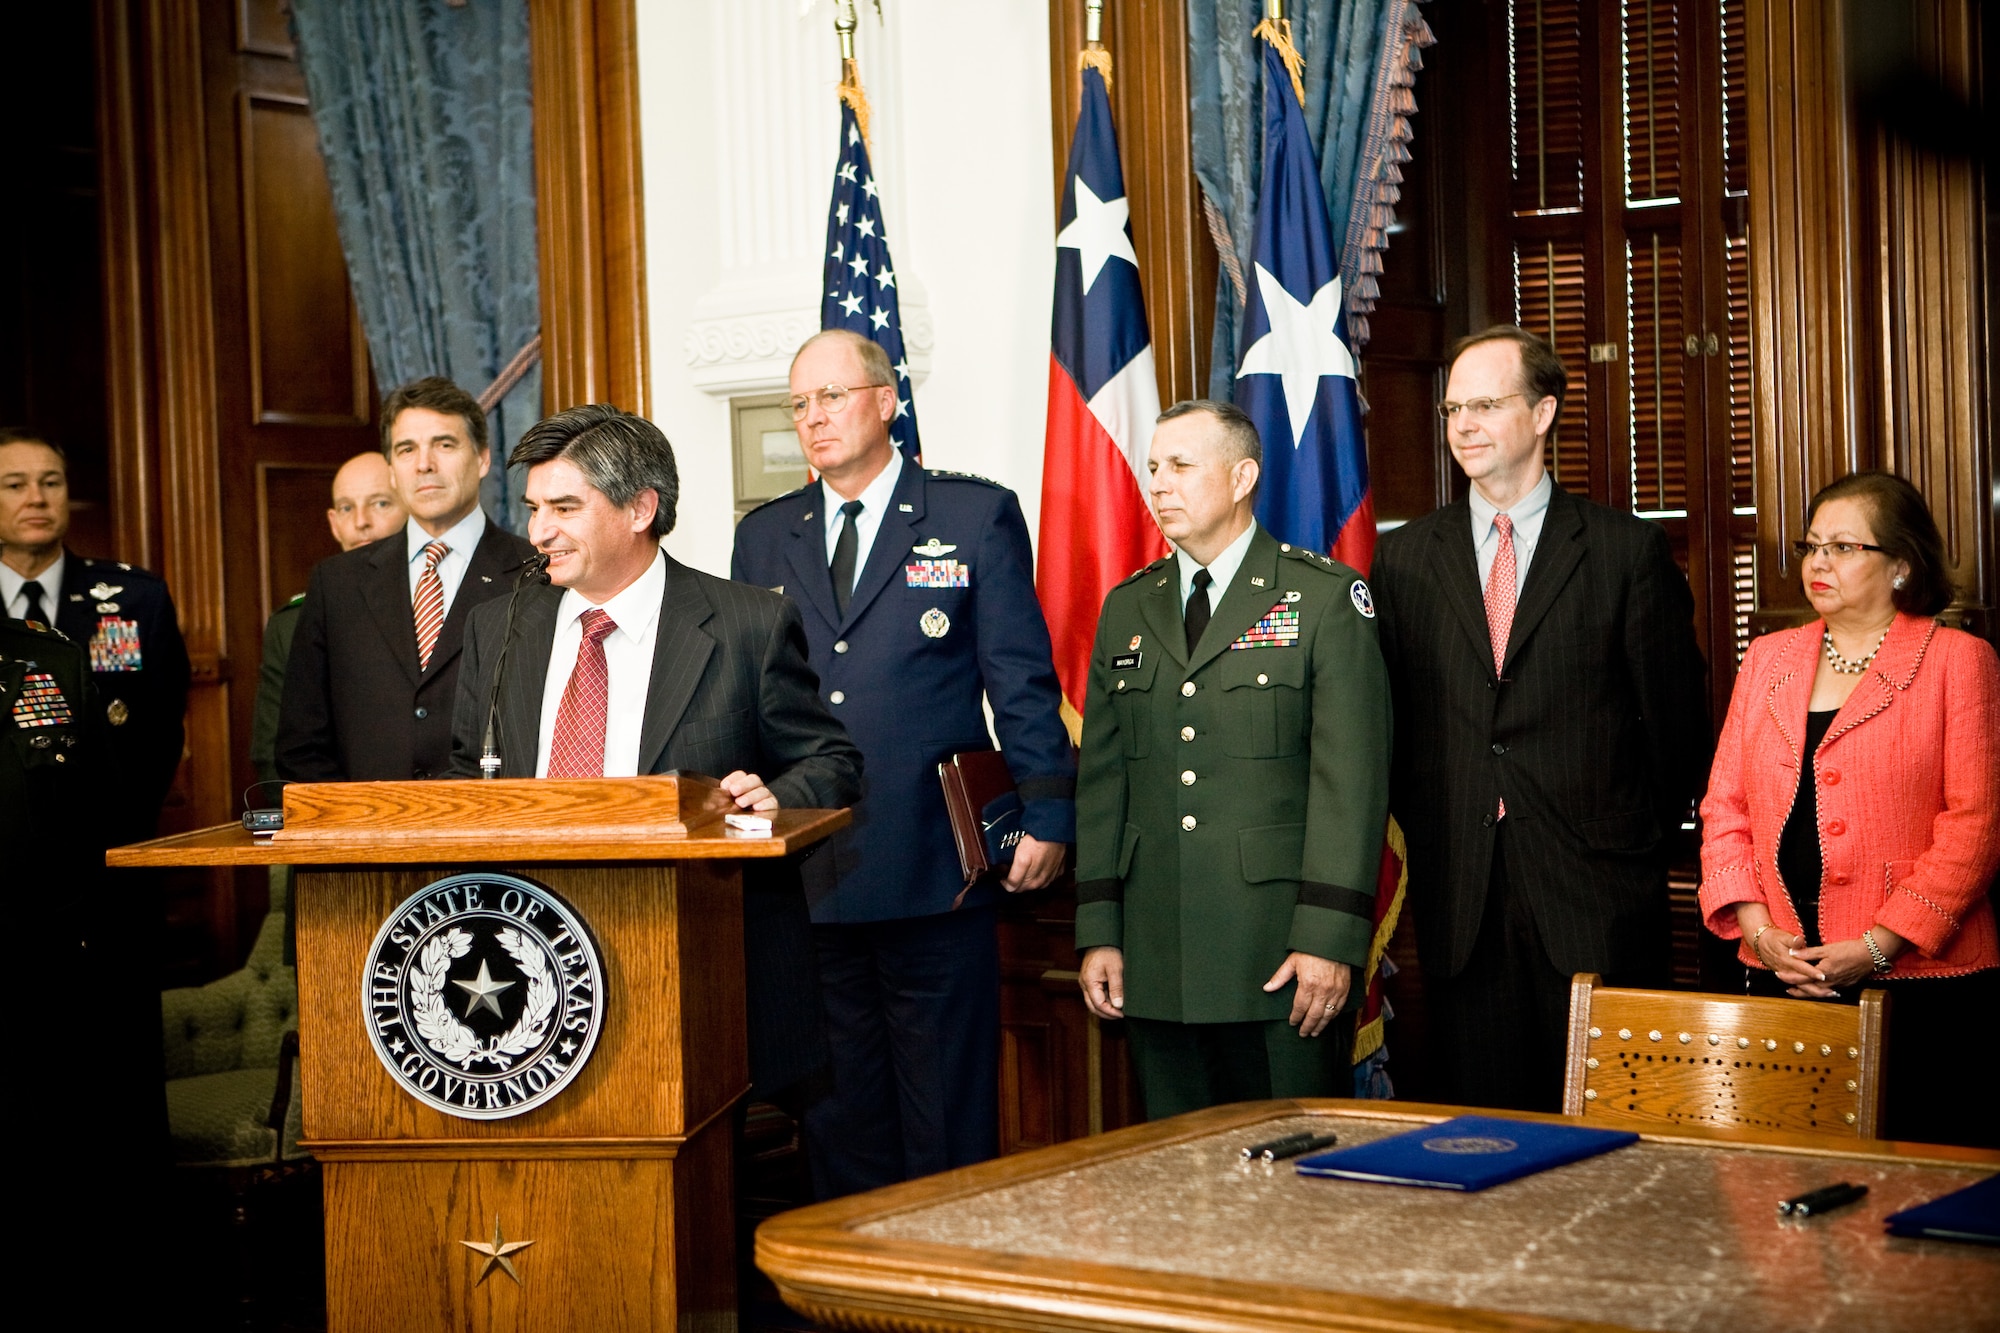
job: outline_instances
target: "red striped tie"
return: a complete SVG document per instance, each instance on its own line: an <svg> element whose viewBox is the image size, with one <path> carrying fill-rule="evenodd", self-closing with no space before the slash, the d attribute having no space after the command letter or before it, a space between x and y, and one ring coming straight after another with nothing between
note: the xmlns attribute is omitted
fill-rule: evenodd
<svg viewBox="0 0 2000 1333"><path fill-rule="evenodd" d="M1484 594L1484 600L1497 677L1503 665L1516 606L1517 565L1512 533L1512 519L1502 512L1493 519L1498 536L1498 543ZM1503 798L1498 805L1497 817L1504 817L1506 811Z"/></svg>
<svg viewBox="0 0 2000 1333"><path fill-rule="evenodd" d="M443 587L436 567L450 550L442 541L431 541L423 549L425 564L412 602L420 669L426 669L437 644L445 614Z"/></svg>
<svg viewBox="0 0 2000 1333"><path fill-rule="evenodd" d="M608 704L608 663L601 641L618 627L605 611L592 607L581 615L582 636L577 658L559 705L547 774L551 778L602 777L603 773Z"/></svg>

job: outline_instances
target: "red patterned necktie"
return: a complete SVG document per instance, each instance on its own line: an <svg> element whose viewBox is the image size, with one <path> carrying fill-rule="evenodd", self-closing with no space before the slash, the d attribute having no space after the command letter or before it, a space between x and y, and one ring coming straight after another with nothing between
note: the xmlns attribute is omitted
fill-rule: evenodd
<svg viewBox="0 0 2000 1333"><path fill-rule="evenodd" d="M618 627L605 611L591 607L580 616L582 635L577 658L559 705L547 774L551 778L603 777L608 705L608 664L602 640Z"/></svg>
<svg viewBox="0 0 2000 1333"><path fill-rule="evenodd" d="M1496 514L1493 522L1498 535L1498 543L1484 594L1484 600L1497 677L1502 668L1516 606L1517 567L1510 515ZM1504 817L1506 811L1503 799L1499 802L1497 816Z"/></svg>
<svg viewBox="0 0 2000 1333"><path fill-rule="evenodd" d="M419 578L413 601L413 610L420 669L426 669L437 644L445 614L443 587L437 568L449 549L442 541L431 541L423 548L424 568Z"/></svg>

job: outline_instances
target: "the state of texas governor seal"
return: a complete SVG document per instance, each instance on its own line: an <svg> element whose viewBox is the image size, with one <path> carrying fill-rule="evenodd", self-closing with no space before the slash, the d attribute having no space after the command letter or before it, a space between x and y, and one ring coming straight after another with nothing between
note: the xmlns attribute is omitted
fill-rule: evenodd
<svg viewBox="0 0 2000 1333"><path fill-rule="evenodd" d="M602 968L594 940L577 911L551 890L514 875L469 872L436 881L403 902L379 929L367 956L362 999L371 1041L384 1066L406 1091L428 1105L456 1117L489 1120L520 1115L559 1094L589 1058L603 1024Z"/></svg>

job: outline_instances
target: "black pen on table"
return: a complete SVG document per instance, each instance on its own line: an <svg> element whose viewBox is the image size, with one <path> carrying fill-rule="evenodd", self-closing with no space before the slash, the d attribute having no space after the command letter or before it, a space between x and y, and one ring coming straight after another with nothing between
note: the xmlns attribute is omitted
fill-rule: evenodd
<svg viewBox="0 0 2000 1333"><path fill-rule="evenodd" d="M1857 1201L1868 1193L1868 1186L1839 1182L1781 1202L1778 1206L1779 1213L1797 1217L1803 1217L1824 1213Z"/></svg>
<svg viewBox="0 0 2000 1333"><path fill-rule="evenodd" d="M1302 1132L1246 1147L1240 1151L1244 1160L1260 1159L1268 1162L1287 1158L1337 1143L1337 1136L1331 1134L1321 1135L1310 1132Z"/></svg>

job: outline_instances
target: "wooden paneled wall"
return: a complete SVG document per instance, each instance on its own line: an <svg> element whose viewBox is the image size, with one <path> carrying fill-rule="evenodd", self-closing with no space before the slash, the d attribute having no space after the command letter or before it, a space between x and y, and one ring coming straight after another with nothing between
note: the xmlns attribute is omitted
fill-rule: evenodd
<svg viewBox="0 0 2000 1333"><path fill-rule="evenodd" d="M608 402L644 417L649 408L639 97L634 0L530 0L529 13L534 80L534 118L543 346L543 403L548 412L594 402Z"/></svg>
<svg viewBox="0 0 2000 1333"><path fill-rule="evenodd" d="M188 713L188 759L163 823L174 830L234 819L251 772L247 750L265 617L304 586L312 564L337 550L323 520L332 473L346 456L376 447L376 387L341 253L330 193L282 0L95 0L112 550L98 552L157 570L172 587L195 672ZM610 401L642 413L648 404L633 0L531 3L546 404ZM262 880L215 876L171 890L170 976L186 981L235 966L263 908Z"/></svg>
<svg viewBox="0 0 2000 1333"><path fill-rule="evenodd" d="M1758 630L1810 619L1790 545L1802 535L1805 504L1817 487L1857 469L1884 467L1908 478L1926 495L1944 533L1965 620L1990 637L1995 633L1994 477L1990 395L1993 370L1986 173L1978 162L1927 151L1864 121L1851 95L1850 9L1872 0L1749 0L1752 336L1758 481ZM1947 88L1977 97L1982 80L1985 42L1977 0L1917 0L1908 6L1918 57Z"/></svg>
<svg viewBox="0 0 2000 1333"><path fill-rule="evenodd" d="M231 819L253 774L246 750L266 615L304 586L310 565L337 549L323 519L332 472L346 456L374 447L374 390L334 222L331 195L280 0L97 0L96 18L108 408L116 556L161 572L173 593L194 671L187 718L188 758L162 821L171 830ZM235 966L264 909L262 878L188 872L164 886L169 926L163 963L169 980L186 981Z"/></svg>

